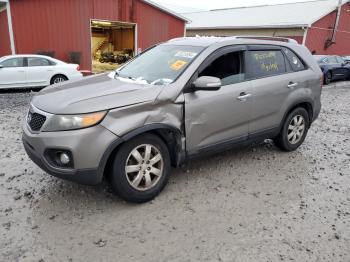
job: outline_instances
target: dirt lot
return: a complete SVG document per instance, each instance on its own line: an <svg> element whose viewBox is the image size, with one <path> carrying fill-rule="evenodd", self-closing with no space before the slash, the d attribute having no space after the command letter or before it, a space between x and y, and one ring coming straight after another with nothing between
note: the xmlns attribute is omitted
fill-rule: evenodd
<svg viewBox="0 0 350 262"><path fill-rule="evenodd" d="M253 147L235 150L192 162L183 168L174 171L169 185L159 197L150 203L139 205L125 203L110 193L108 186L90 187L78 185L51 177L34 165L25 154L21 142L21 123L32 93L0 94L0 261L219 261L350 261L350 85L340 83L338 87L326 87L323 93L323 107L320 117L313 125L305 143L298 151L291 153L282 153L269 143Z"/></svg>

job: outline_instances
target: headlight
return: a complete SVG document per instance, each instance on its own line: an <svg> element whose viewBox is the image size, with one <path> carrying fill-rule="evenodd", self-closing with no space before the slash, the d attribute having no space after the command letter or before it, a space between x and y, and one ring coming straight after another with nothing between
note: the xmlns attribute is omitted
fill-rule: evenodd
<svg viewBox="0 0 350 262"><path fill-rule="evenodd" d="M79 129L90 127L95 125L101 122L105 116L107 112L108 111L101 111L103 112L98 112L86 114L74 115L54 115L47 120L42 129L42 131L61 131Z"/></svg>

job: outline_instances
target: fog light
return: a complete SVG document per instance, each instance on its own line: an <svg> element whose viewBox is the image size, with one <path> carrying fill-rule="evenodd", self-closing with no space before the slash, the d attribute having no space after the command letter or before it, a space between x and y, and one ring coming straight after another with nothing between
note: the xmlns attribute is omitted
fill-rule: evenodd
<svg viewBox="0 0 350 262"><path fill-rule="evenodd" d="M61 153L60 156L60 162L65 165L69 164L70 163L70 159L69 155L65 153Z"/></svg>

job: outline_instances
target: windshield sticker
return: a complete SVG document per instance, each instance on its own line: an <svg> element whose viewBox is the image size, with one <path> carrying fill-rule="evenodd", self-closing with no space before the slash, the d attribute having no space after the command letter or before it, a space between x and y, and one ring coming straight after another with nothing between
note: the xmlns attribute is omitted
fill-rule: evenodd
<svg viewBox="0 0 350 262"><path fill-rule="evenodd" d="M187 64L187 62L182 60L178 60L176 61L172 64L170 66L171 69L177 71L181 69L181 68Z"/></svg>
<svg viewBox="0 0 350 262"><path fill-rule="evenodd" d="M189 59L193 59L197 54L197 53L186 51L178 51L175 55L175 57L180 57Z"/></svg>

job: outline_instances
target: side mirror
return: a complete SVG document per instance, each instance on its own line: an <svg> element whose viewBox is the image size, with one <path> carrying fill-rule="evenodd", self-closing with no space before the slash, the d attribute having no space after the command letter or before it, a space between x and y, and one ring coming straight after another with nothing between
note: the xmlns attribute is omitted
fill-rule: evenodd
<svg viewBox="0 0 350 262"><path fill-rule="evenodd" d="M0 69L3 68L3 65L0 65Z"/></svg>
<svg viewBox="0 0 350 262"><path fill-rule="evenodd" d="M206 91L213 91L218 90L221 88L222 84L220 79L215 77L207 76L203 76L198 78L192 83L192 89L195 91L199 90Z"/></svg>

